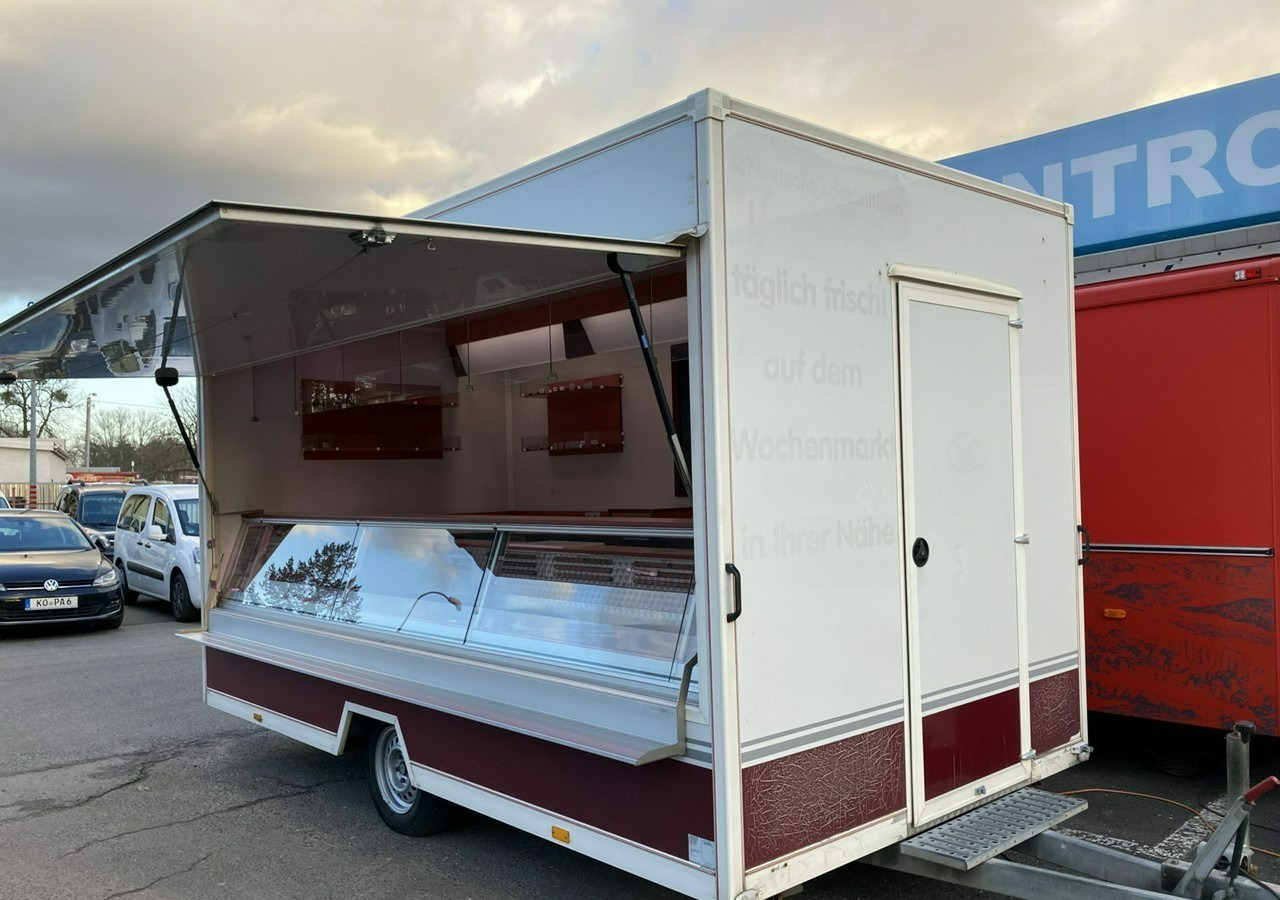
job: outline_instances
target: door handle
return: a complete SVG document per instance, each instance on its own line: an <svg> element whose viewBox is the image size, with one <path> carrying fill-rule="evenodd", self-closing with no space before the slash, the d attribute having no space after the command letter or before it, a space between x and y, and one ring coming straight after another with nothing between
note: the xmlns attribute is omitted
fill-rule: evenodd
<svg viewBox="0 0 1280 900"><path fill-rule="evenodd" d="M913 544L911 553L914 564L918 567L922 567L928 562L930 551L928 543L923 537L918 537Z"/></svg>
<svg viewBox="0 0 1280 900"><path fill-rule="evenodd" d="M1086 564L1090 561L1091 553L1091 537L1086 527L1081 524L1076 527L1081 537L1081 556L1078 560L1078 565L1082 566Z"/></svg>
<svg viewBox="0 0 1280 900"><path fill-rule="evenodd" d="M741 574L737 567L732 563L725 563L725 572L732 576L734 588L733 594L734 598L734 606L733 611L726 615L726 621L731 623L737 620L740 616L742 611L741 596Z"/></svg>

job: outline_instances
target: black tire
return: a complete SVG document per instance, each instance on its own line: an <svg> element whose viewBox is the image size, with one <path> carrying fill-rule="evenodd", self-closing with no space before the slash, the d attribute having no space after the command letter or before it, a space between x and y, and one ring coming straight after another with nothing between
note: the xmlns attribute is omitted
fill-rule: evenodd
<svg viewBox="0 0 1280 900"><path fill-rule="evenodd" d="M129 588L126 576L124 564L122 560L116 560L117 573L120 581L121 594L124 604L129 605L135 604L138 600L138 594Z"/></svg>
<svg viewBox="0 0 1280 900"><path fill-rule="evenodd" d="M452 816L452 806L448 802L419 790L412 785L408 769L408 760L394 725L386 725L376 729L368 743L367 762L369 786L374 805L380 817L393 831L410 836L422 836L437 833L448 827Z"/></svg>
<svg viewBox="0 0 1280 900"><path fill-rule="evenodd" d="M170 584L170 603L173 615L177 622L192 622L199 618L200 612L191 602L189 590L184 577L181 572L174 572Z"/></svg>

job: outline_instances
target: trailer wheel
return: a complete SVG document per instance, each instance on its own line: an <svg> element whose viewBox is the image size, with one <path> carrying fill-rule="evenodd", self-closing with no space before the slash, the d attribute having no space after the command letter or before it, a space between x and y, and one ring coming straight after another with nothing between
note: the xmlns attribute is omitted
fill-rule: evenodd
<svg viewBox="0 0 1280 900"><path fill-rule="evenodd" d="M408 759L394 725L384 725L369 743L367 760L369 785L374 805L383 821L396 832L411 836L421 836L440 832L448 826L451 812L448 802L419 790L411 782Z"/></svg>

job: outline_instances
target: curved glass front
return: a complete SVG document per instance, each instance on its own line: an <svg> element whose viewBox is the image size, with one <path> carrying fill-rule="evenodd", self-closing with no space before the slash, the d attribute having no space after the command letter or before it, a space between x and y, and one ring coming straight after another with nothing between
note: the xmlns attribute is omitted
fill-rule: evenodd
<svg viewBox="0 0 1280 900"><path fill-rule="evenodd" d="M560 533L420 524L372 524L247 520L224 600L381 634L451 644L650 681L678 682L696 643L693 637L693 538L610 531Z"/></svg>

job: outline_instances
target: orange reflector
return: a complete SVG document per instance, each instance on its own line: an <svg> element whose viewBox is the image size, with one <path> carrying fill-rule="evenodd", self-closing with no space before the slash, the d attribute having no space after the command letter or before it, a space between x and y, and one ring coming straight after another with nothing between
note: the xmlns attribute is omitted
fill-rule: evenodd
<svg viewBox="0 0 1280 900"><path fill-rule="evenodd" d="M551 834L553 838L564 843L569 844L570 842L570 834L568 830L557 826L552 826L551 830Z"/></svg>
<svg viewBox="0 0 1280 900"><path fill-rule="evenodd" d="M1105 608L1103 612L1104 617L1114 619L1122 619L1126 617L1127 613L1125 609Z"/></svg>
<svg viewBox="0 0 1280 900"><path fill-rule="evenodd" d="M252 715L253 720L258 723L263 723L263 717L261 713L255 712Z"/></svg>

